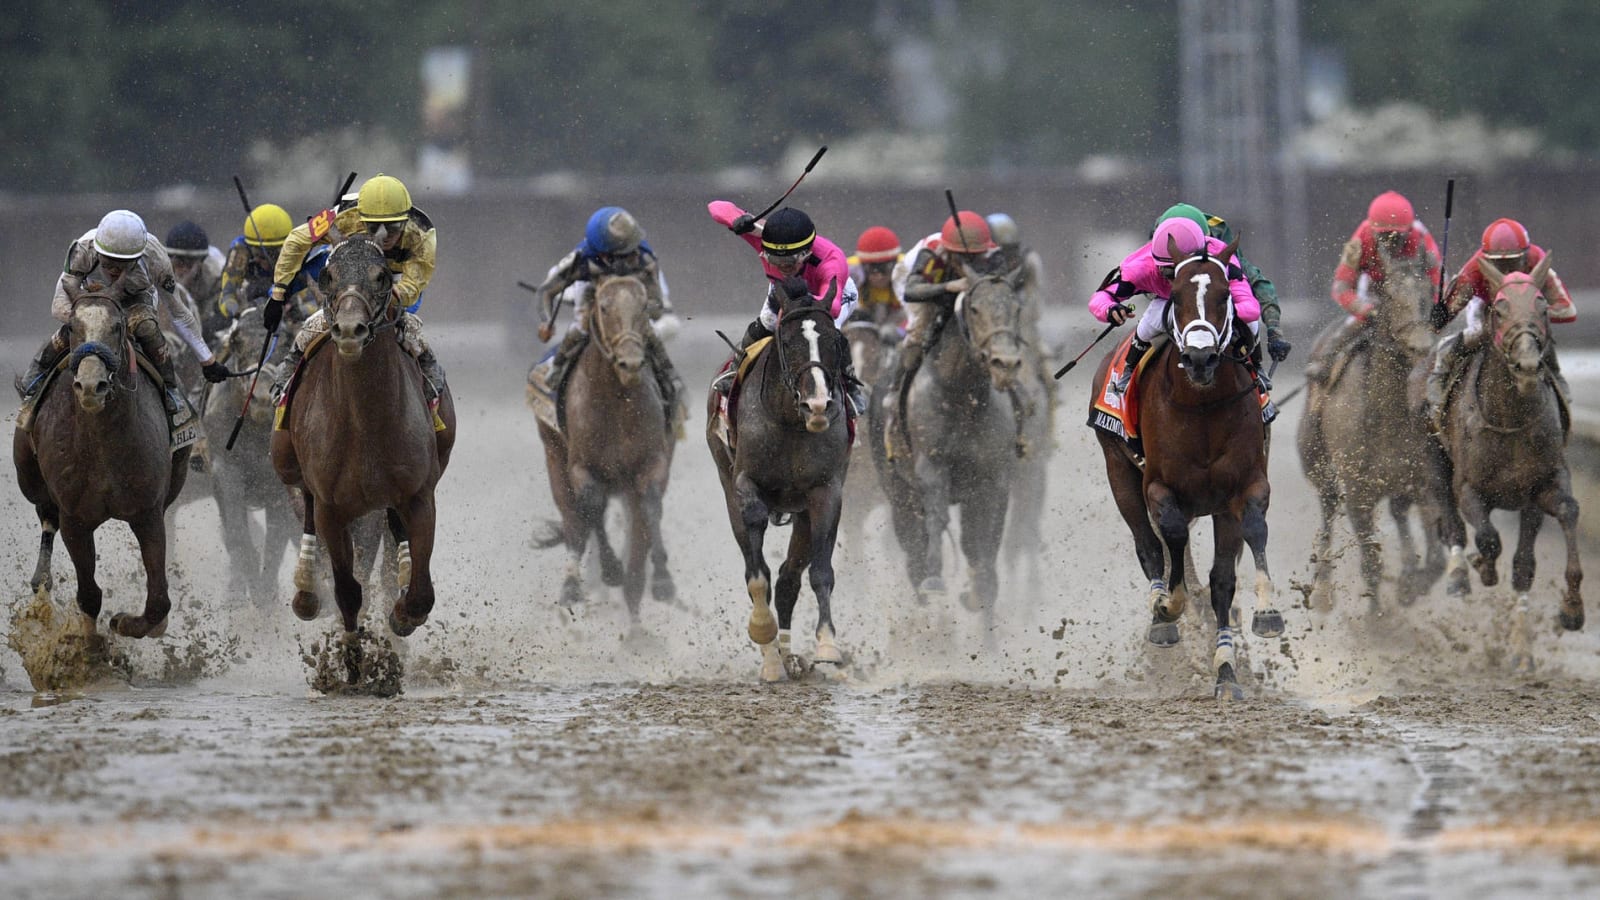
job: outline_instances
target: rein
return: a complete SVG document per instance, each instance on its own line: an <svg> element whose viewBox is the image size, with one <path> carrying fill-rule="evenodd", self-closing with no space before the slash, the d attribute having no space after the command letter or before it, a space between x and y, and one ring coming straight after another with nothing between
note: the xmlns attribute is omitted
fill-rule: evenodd
<svg viewBox="0 0 1600 900"><path fill-rule="evenodd" d="M1177 327L1177 303L1169 303L1166 316L1168 332L1175 336L1180 350L1203 345L1191 342L1191 334L1197 332L1207 335L1221 353L1232 343L1235 317L1235 311L1230 294L1225 304L1225 316L1222 328L1218 328L1205 318L1205 292L1210 280L1210 275L1196 275L1190 281L1203 280L1207 283L1200 285L1196 293L1197 317L1181 329ZM1215 258L1204 252L1184 259L1175 266L1173 280L1175 285L1182 270L1192 263L1214 261ZM1226 286L1227 272L1224 266L1222 281Z"/></svg>
<svg viewBox="0 0 1600 900"><path fill-rule="evenodd" d="M808 360L792 371L780 335L783 328L792 321L798 324L818 318L824 319L831 327L833 318L821 306L810 306L800 310L781 314L774 335L774 354L778 360L780 380L791 395L798 396L800 379L804 377L813 369L820 371L831 396L838 392L825 362ZM836 403L830 417L830 422L842 412L843 403Z"/></svg>
<svg viewBox="0 0 1600 900"><path fill-rule="evenodd" d="M1544 361L1544 345L1539 329L1531 323L1519 323L1508 328L1502 341L1496 344L1494 350L1501 358L1503 363L1509 368L1511 364L1509 349L1522 334L1531 335L1540 351L1540 363L1537 375L1542 393L1546 385L1546 375L1547 367ZM1525 431L1528 422L1536 413L1531 412L1520 422L1510 426L1497 425L1490 421L1483 398L1481 384L1483 373L1483 367L1481 363L1472 387L1477 408L1473 411L1486 430L1501 434L1515 434Z"/></svg>
<svg viewBox="0 0 1600 900"><path fill-rule="evenodd" d="M587 330L595 337L591 343L595 344L602 357L607 363L615 364L617 348L628 342L640 347L642 353L645 342L641 332L636 329L625 329L614 341L605 333L604 320L599 314L598 295L592 297L584 312Z"/></svg>

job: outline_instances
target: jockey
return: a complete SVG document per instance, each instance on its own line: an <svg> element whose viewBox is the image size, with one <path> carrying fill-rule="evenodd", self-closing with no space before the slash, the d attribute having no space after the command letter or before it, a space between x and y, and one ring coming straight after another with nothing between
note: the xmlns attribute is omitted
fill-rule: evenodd
<svg viewBox="0 0 1600 900"><path fill-rule="evenodd" d="M1304 370L1308 381L1321 381L1327 377L1330 365L1360 333L1374 307L1374 301L1367 297L1368 286L1382 282L1385 277L1379 246L1392 257L1422 260L1429 283L1438 283L1441 266L1440 254L1432 236L1416 216L1409 201L1398 192L1388 191L1377 196L1370 204L1367 216L1345 244L1331 287L1331 295L1350 315L1322 346L1318 347Z"/></svg>
<svg viewBox="0 0 1600 900"><path fill-rule="evenodd" d="M183 401L165 338L156 319L156 304L166 301L180 336L200 361L205 379L217 384L230 376L228 369L216 361L201 335L201 328L190 309L173 298L177 283L163 244L146 230L142 218L127 209L109 211L96 226L69 246L63 272L56 285L51 306L52 315L63 323L39 350L25 374L18 379L17 386L23 401L23 413L19 415L19 427L26 429L31 418L31 408L45 377L68 351L71 338L70 321L76 301L86 291L109 291L124 311L130 336L139 344L139 349L157 368L163 380L165 404L174 426L187 422L188 405Z"/></svg>
<svg viewBox="0 0 1600 900"><path fill-rule="evenodd" d="M549 386L558 390L589 339L584 329L585 314L599 278L605 275L634 275L645 285L652 328L645 338L645 354L654 371L668 412L674 411L682 384L663 346L661 332L676 323L667 288L655 254L634 217L621 207L605 206L593 213L586 224L584 239L574 249L553 266L535 292L541 320L539 340L549 342L554 332L557 297L571 297L574 315L551 362L547 379Z"/></svg>
<svg viewBox="0 0 1600 900"><path fill-rule="evenodd" d="M821 301L831 292L835 295L829 313L840 328L855 309L858 299L856 284L850 276L846 255L834 242L817 234L811 218L801 210L785 206L761 222L729 201L714 201L707 205L710 215L757 250L769 283L797 276L804 280L814 299ZM738 347L739 354L758 340L772 335L778 320L777 295L770 283L758 317L748 327ZM855 416L866 408L861 384L850 363L846 362L843 385ZM712 388L726 395L730 391L737 366L732 366L713 382Z"/></svg>
<svg viewBox="0 0 1600 900"><path fill-rule="evenodd" d="M291 217L282 207L274 204L261 204L247 214L240 233L230 244L216 311L230 321L246 307L254 304L267 293L275 277L276 267L283 246L293 228ZM325 263L328 247L318 247L308 254L300 270L289 283L288 297L297 301L311 288ZM314 291L310 296L316 306Z"/></svg>
<svg viewBox="0 0 1600 900"><path fill-rule="evenodd" d="M203 312L199 316L205 337L209 339L226 324L209 312L214 309L221 287L225 257L220 249L210 244L208 236L202 227L191 221L183 221L168 231L164 244L178 285L188 296L193 307Z"/></svg>
<svg viewBox="0 0 1600 900"><path fill-rule="evenodd" d="M1050 375L1050 368L1039 328L1044 277L1043 260L1037 252L1021 244L1019 227L1010 215L998 212L986 216L992 239L999 248L993 261L994 270L1004 272L1020 271L1017 289L1021 304L1021 336L1024 342L1035 349L1039 379L1053 398L1056 381Z"/></svg>
<svg viewBox="0 0 1600 900"><path fill-rule="evenodd" d="M1195 221L1179 216L1160 222L1151 241L1127 256L1089 300L1090 310L1099 321L1120 325L1131 317L1131 307L1123 304L1137 294L1146 293L1155 297L1140 319L1126 355L1122 374L1110 387L1119 394L1127 389L1133 373L1165 326L1165 316L1172 290L1172 280L1177 263L1203 250L1215 256L1227 249L1226 242L1207 236ZM1228 287L1233 300L1235 317L1248 325L1252 336L1259 330L1260 307L1235 257L1227 261ZM1170 257L1170 245L1175 243L1178 255Z"/></svg>
<svg viewBox="0 0 1600 900"><path fill-rule="evenodd" d="M1267 279L1259 268L1237 251L1236 256L1261 310L1261 325L1266 328L1266 350L1274 361L1282 362L1289 354L1293 346L1284 336L1280 326L1281 310L1275 285ZM1228 223L1220 217L1206 214L1191 204L1179 203L1171 207L1158 217L1156 225L1177 215L1188 218L1200 225L1208 236L1230 244L1236 237Z"/></svg>
<svg viewBox="0 0 1600 900"><path fill-rule="evenodd" d="M862 232L856 243L856 253L847 258L851 278L861 291L859 312L876 325L899 324L903 317L903 305L894 288L892 274L895 266L904 256L899 238L892 230L884 226L873 226Z"/></svg>
<svg viewBox="0 0 1600 900"><path fill-rule="evenodd" d="M1436 421L1443 404L1444 392L1456 367L1481 347L1488 336L1485 319L1488 303L1492 300L1482 268L1490 265L1504 275L1514 272L1529 273L1546 256L1546 250L1532 243L1525 227L1513 219L1501 218L1491 223L1483 232L1480 249L1465 263L1446 289L1444 302L1434 304L1430 321L1436 331L1442 329L1465 308L1467 315L1467 327L1458 335L1452 335L1441 342L1427 380L1427 413ZM1548 312L1550 322L1564 324L1576 321L1577 310L1568 292L1555 270L1549 269L1539 288L1549 303ZM1570 390L1559 368L1552 343L1548 343L1544 359L1564 400L1570 405Z"/></svg>
<svg viewBox="0 0 1600 900"><path fill-rule="evenodd" d="M403 310L396 325L403 348L420 363L431 405L445 388L445 374L423 336L421 320L414 314L422 305L422 296L434 272L437 240L436 230L427 215L412 205L410 193L399 179L380 173L362 184L354 205L325 210L289 232L279 252L268 302L262 314L268 331L277 329L297 278L317 245L337 245L349 234L364 230L372 236L382 250L394 281L390 300ZM275 395L281 392L313 339L330 330L323 310L319 310L307 319L298 334L279 381L272 387Z"/></svg>

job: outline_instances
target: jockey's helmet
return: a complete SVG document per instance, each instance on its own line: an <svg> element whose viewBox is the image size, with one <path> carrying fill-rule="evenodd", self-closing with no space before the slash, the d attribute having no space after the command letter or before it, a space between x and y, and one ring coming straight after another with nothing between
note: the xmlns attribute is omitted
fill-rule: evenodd
<svg viewBox="0 0 1600 900"><path fill-rule="evenodd" d="M169 256L175 258L195 258L207 256L209 249L209 238L203 228L195 222L186 220L174 226L168 233L164 242L164 246Z"/></svg>
<svg viewBox="0 0 1600 900"><path fill-rule="evenodd" d="M1170 266L1200 251L1206 244L1205 235L1201 227L1191 220L1183 217L1175 217L1159 223L1152 238L1151 247L1152 258L1159 264ZM1170 245L1175 245L1177 255L1173 257Z"/></svg>
<svg viewBox="0 0 1600 900"><path fill-rule="evenodd" d="M291 219L287 211L275 204L263 204L256 207L247 215L243 228L243 234L248 244L258 247L279 247L284 243L293 227Z"/></svg>
<svg viewBox="0 0 1600 900"><path fill-rule="evenodd" d="M387 222L402 221L408 218L412 203L409 191L399 179L379 173L366 181L359 190L357 204L360 217L363 222Z"/></svg>
<svg viewBox="0 0 1600 900"><path fill-rule="evenodd" d="M141 218L130 210L118 209L107 213L98 224L93 242L95 250L102 256L119 259L135 259L143 255L146 245L146 228Z"/></svg>
<svg viewBox="0 0 1600 900"><path fill-rule="evenodd" d="M789 256L801 254L810 250L816 237L815 229L811 218L804 212L795 208L783 207L766 219L761 236L761 245L768 255Z"/></svg>
<svg viewBox="0 0 1600 900"><path fill-rule="evenodd" d="M620 207L606 206L596 211L588 220L585 231L585 240L591 249L600 253L620 256L630 254L637 250L643 242L644 232L632 215Z"/></svg>
<svg viewBox="0 0 1600 900"><path fill-rule="evenodd" d="M993 241L1001 247L1017 247L1020 243L1020 229L1012 217L1004 213L990 213L986 218Z"/></svg>
<svg viewBox="0 0 1600 900"><path fill-rule="evenodd" d="M996 249L988 224L982 216L975 212L963 209L957 215L946 220L941 230L941 243L946 250L953 252L974 254L983 253Z"/></svg>
<svg viewBox="0 0 1600 900"><path fill-rule="evenodd" d="M865 264L892 262L901 254L902 248L898 236L890 229L884 226L872 226L861 233L856 243L856 250L859 261Z"/></svg>
<svg viewBox="0 0 1600 900"><path fill-rule="evenodd" d="M1416 218L1412 205L1403 195L1391 190L1383 193L1374 198L1369 206L1367 217L1372 229L1377 232L1410 231Z"/></svg>
<svg viewBox="0 0 1600 900"><path fill-rule="evenodd" d="M1189 220L1200 226L1202 230L1209 232L1209 223L1205 214L1198 208L1191 204L1185 203L1177 203L1166 210L1159 216L1152 230L1163 222L1176 217L1181 217Z"/></svg>
<svg viewBox="0 0 1600 900"><path fill-rule="evenodd" d="M1481 251L1484 256L1493 260L1521 260L1527 252L1531 243L1527 230L1523 225L1515 220L1503 217L1496 220L1489 225L1482 234ZM1503 266L1496 266L1504 270Z"/></svg>

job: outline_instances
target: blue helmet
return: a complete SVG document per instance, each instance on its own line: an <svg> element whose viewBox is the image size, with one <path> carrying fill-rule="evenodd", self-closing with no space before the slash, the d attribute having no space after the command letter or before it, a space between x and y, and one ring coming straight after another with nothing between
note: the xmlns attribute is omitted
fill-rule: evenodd
<svg viewBox="0 0 1600 900"><path fill-rule="evenodd" d="M590 249L600 253L622 255L634 252L643 242L644 234L637 222L627 211L619 207L607 206L599 209L589 218L585 231L585 240Z"/></svg>

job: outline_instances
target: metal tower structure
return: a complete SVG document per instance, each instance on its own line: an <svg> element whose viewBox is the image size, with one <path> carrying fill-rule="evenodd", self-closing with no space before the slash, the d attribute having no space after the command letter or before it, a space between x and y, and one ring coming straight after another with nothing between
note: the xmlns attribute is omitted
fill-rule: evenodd
<svg viewBox="0 0 1600 900"><path fill-rule="evenodd" d="M1306 294L1306 210L1304 172L1290 145L1303 119L1297 0L1179 0L1181 177L1182 199L1225 217L1245 238L1249 254L1279 284L1280 294Z"/></svg>

